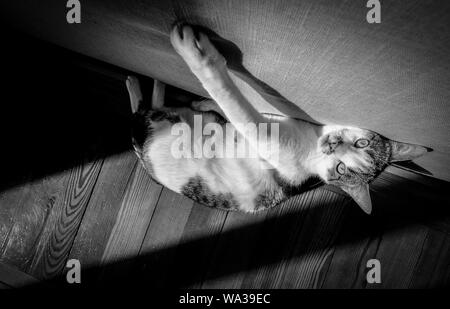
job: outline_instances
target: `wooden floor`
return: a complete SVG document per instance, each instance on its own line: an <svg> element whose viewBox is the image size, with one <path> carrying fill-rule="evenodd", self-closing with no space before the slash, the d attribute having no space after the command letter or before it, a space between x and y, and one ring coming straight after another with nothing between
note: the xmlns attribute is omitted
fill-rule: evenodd
<svg viewBox="0 0 450 309"><path fill-rule="evenodd" d="M44 119L33 129L38 131L34 138L15 144L9 165L0 192L0 288L42 284L68 286L65 281L66 263L69 259L79 259L82 269L82 284L91 286L144 284L150 287L238 288L435 288L448 286L450 282L450 221L449 184L397 169L384 172L371 187L375 213L367 217L344 193L327 186L308 191L291 199L275 209L254 215L210 209L172 192L151 180L140 165L130 147L129 135L128 102L122 72L85 69L72 62L74 76L60 76L49 87L71 82L67 97L50 97L38 103L57 102L65 107L49 107L54 114L37 114ZM367 261L374 258L381 262L381 284L370 284L366 282ZM33 136L32 127L27 132Z"/></svg>

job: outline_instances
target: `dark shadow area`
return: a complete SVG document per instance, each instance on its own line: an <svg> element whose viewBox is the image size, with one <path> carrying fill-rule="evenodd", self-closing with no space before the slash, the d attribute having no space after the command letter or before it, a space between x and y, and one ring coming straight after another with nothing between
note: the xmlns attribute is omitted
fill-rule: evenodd
<svg viewBox="0 0 450 309"><path fill-rule="evenodd" d="M4 77L2 81L3 100L0 109L0 130L2 145L1 181L0 191L18 184L32 181L67 169L85 162L115 154L131 148L129 133L130 110L127 105L128 99L124 82L119 78L125 73L115 70L115 79L105 77L101 72L87 69L79 65L95 68L97 63L58 47L33 39L2 26L2 73ZM111 69L106 65L101 68Z"/></svg>
<svg viewBox="0 0 450 309"><path fill-rule="evenodd" d="M117 154L132 149L130 132L131 124L131 110L125 83L126 76L134 73L39 40L4 26L1 31L3 43L1 53L3 61L2 70L4 78L1 85L3 98L0 110L0 127L2 146L2 154L0 192L20 184L31 182L56 173L61 172L83 163ZM174 104L185 104L200 97L168 85L167 102ZM139 76L145 98L151 97L153 79Z"/></svg>

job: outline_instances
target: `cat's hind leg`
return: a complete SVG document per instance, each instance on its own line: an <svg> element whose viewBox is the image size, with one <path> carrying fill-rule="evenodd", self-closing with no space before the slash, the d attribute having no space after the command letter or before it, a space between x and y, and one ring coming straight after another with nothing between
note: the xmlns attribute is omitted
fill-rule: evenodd
<svg viewBox="0 0 450 309"><path fill-rule="evenodd" d="M137 77L133 76L128 76L126 80L126 87L127 87L131 105L131 109L133 114L137 112L143 101L143 97L139 81ZM160 81L155 79L154 82L152 95L151 108L155 110L160 110L164 109L165 88L165 84Z"/></svg>
<svg viewBox="0 0 450 309"><path fill-rule="evenodd" d="M135 76L128 76L126 80L126 85L128 92L130 100L131 105L131 109L133 114L137 112L141 103L142 103L143 99L139 81Z"/></svg>
<svg viewBox="0 0 450 309"><path fill-rule="evenodd" d="M191 108L196 111L203 112L209 112L213 111L221 116L225 119L226 119L226 117L224 113L218 104L213 100L209 99L204 99L206 100L194 101L191 104Z"/></svg>
<svg viewBox="0 0 450 309"><path fill-rule="evenodd" d="M165 91L165 85L164 83L160 81L155 79L154 82L153 86L152 101L152 109L159 110L163 109L164 105Z"/></svg>

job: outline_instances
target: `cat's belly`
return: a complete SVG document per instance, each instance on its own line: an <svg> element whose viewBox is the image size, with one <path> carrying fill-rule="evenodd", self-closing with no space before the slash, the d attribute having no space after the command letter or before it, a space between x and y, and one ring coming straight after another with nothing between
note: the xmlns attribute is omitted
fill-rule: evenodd
<svg viewBox="0 0 450 309"><path fill-rule="evenodd" d="M268 169L259 158L250 159L234 158L175 158L172 147L176 137L165 132L160 132L161 134L154 136L152 142L145 151L145 161L151 164L153 177L163 185L176 192L181 193L198 202L208 206L231 210L239 210L247 212L252 212L274 206L284 198L283 191L274 179L273 170Z"/></svg>

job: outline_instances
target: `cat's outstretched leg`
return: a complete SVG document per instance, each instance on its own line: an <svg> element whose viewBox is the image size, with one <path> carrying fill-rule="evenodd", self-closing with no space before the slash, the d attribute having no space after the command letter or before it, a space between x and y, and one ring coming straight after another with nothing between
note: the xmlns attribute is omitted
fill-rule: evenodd
<svg viewBox="0 0 450 309"><path fill-rule="evenodd" d="M173 29L170 36L171 42L174 48L183 59L193 73L199 80L214 101L219 105L225 116L253 147L258 150L269 149L273 153L261 152L261 156L271 162L271 155L279 152L278 139L271 139L271 127L268 126L267 138L267 143L271 143L270 147L260 147L257 145L264 146L256 140L259 134L255 134L255 131L249 130L249 125L256 125L256 130L259 131L259 124L268 122L268 120L262 115L251 105L232 80L228 72L225 59L216 49L204 33L194 34L194 29L190 26L186 24L178 24Z"/></svg>
<svg viewBox="0 0 450 309"><path fill-rule="evenodd" d="M243 132L247 123L260 123L266 121L263 117L247 100L242 94L231 79L228 73L225 59L216 49L205 34L200 33L196 36L192 27L183 23L182 25L176 25L172 31L170 36L172 45L204 87L215 102L217 102L223 112L230 122L234 124L237 130Z"/></svg>
<svg viewBox="0 0 450 309"><path fill-rule="evenodd" d="M128 92L130 100L131 105L131 109L133 114L137 112L141 103L143 99L143 98L140 86L139 81L135 76L128 76L126 80L126 85Z"/></svg>

